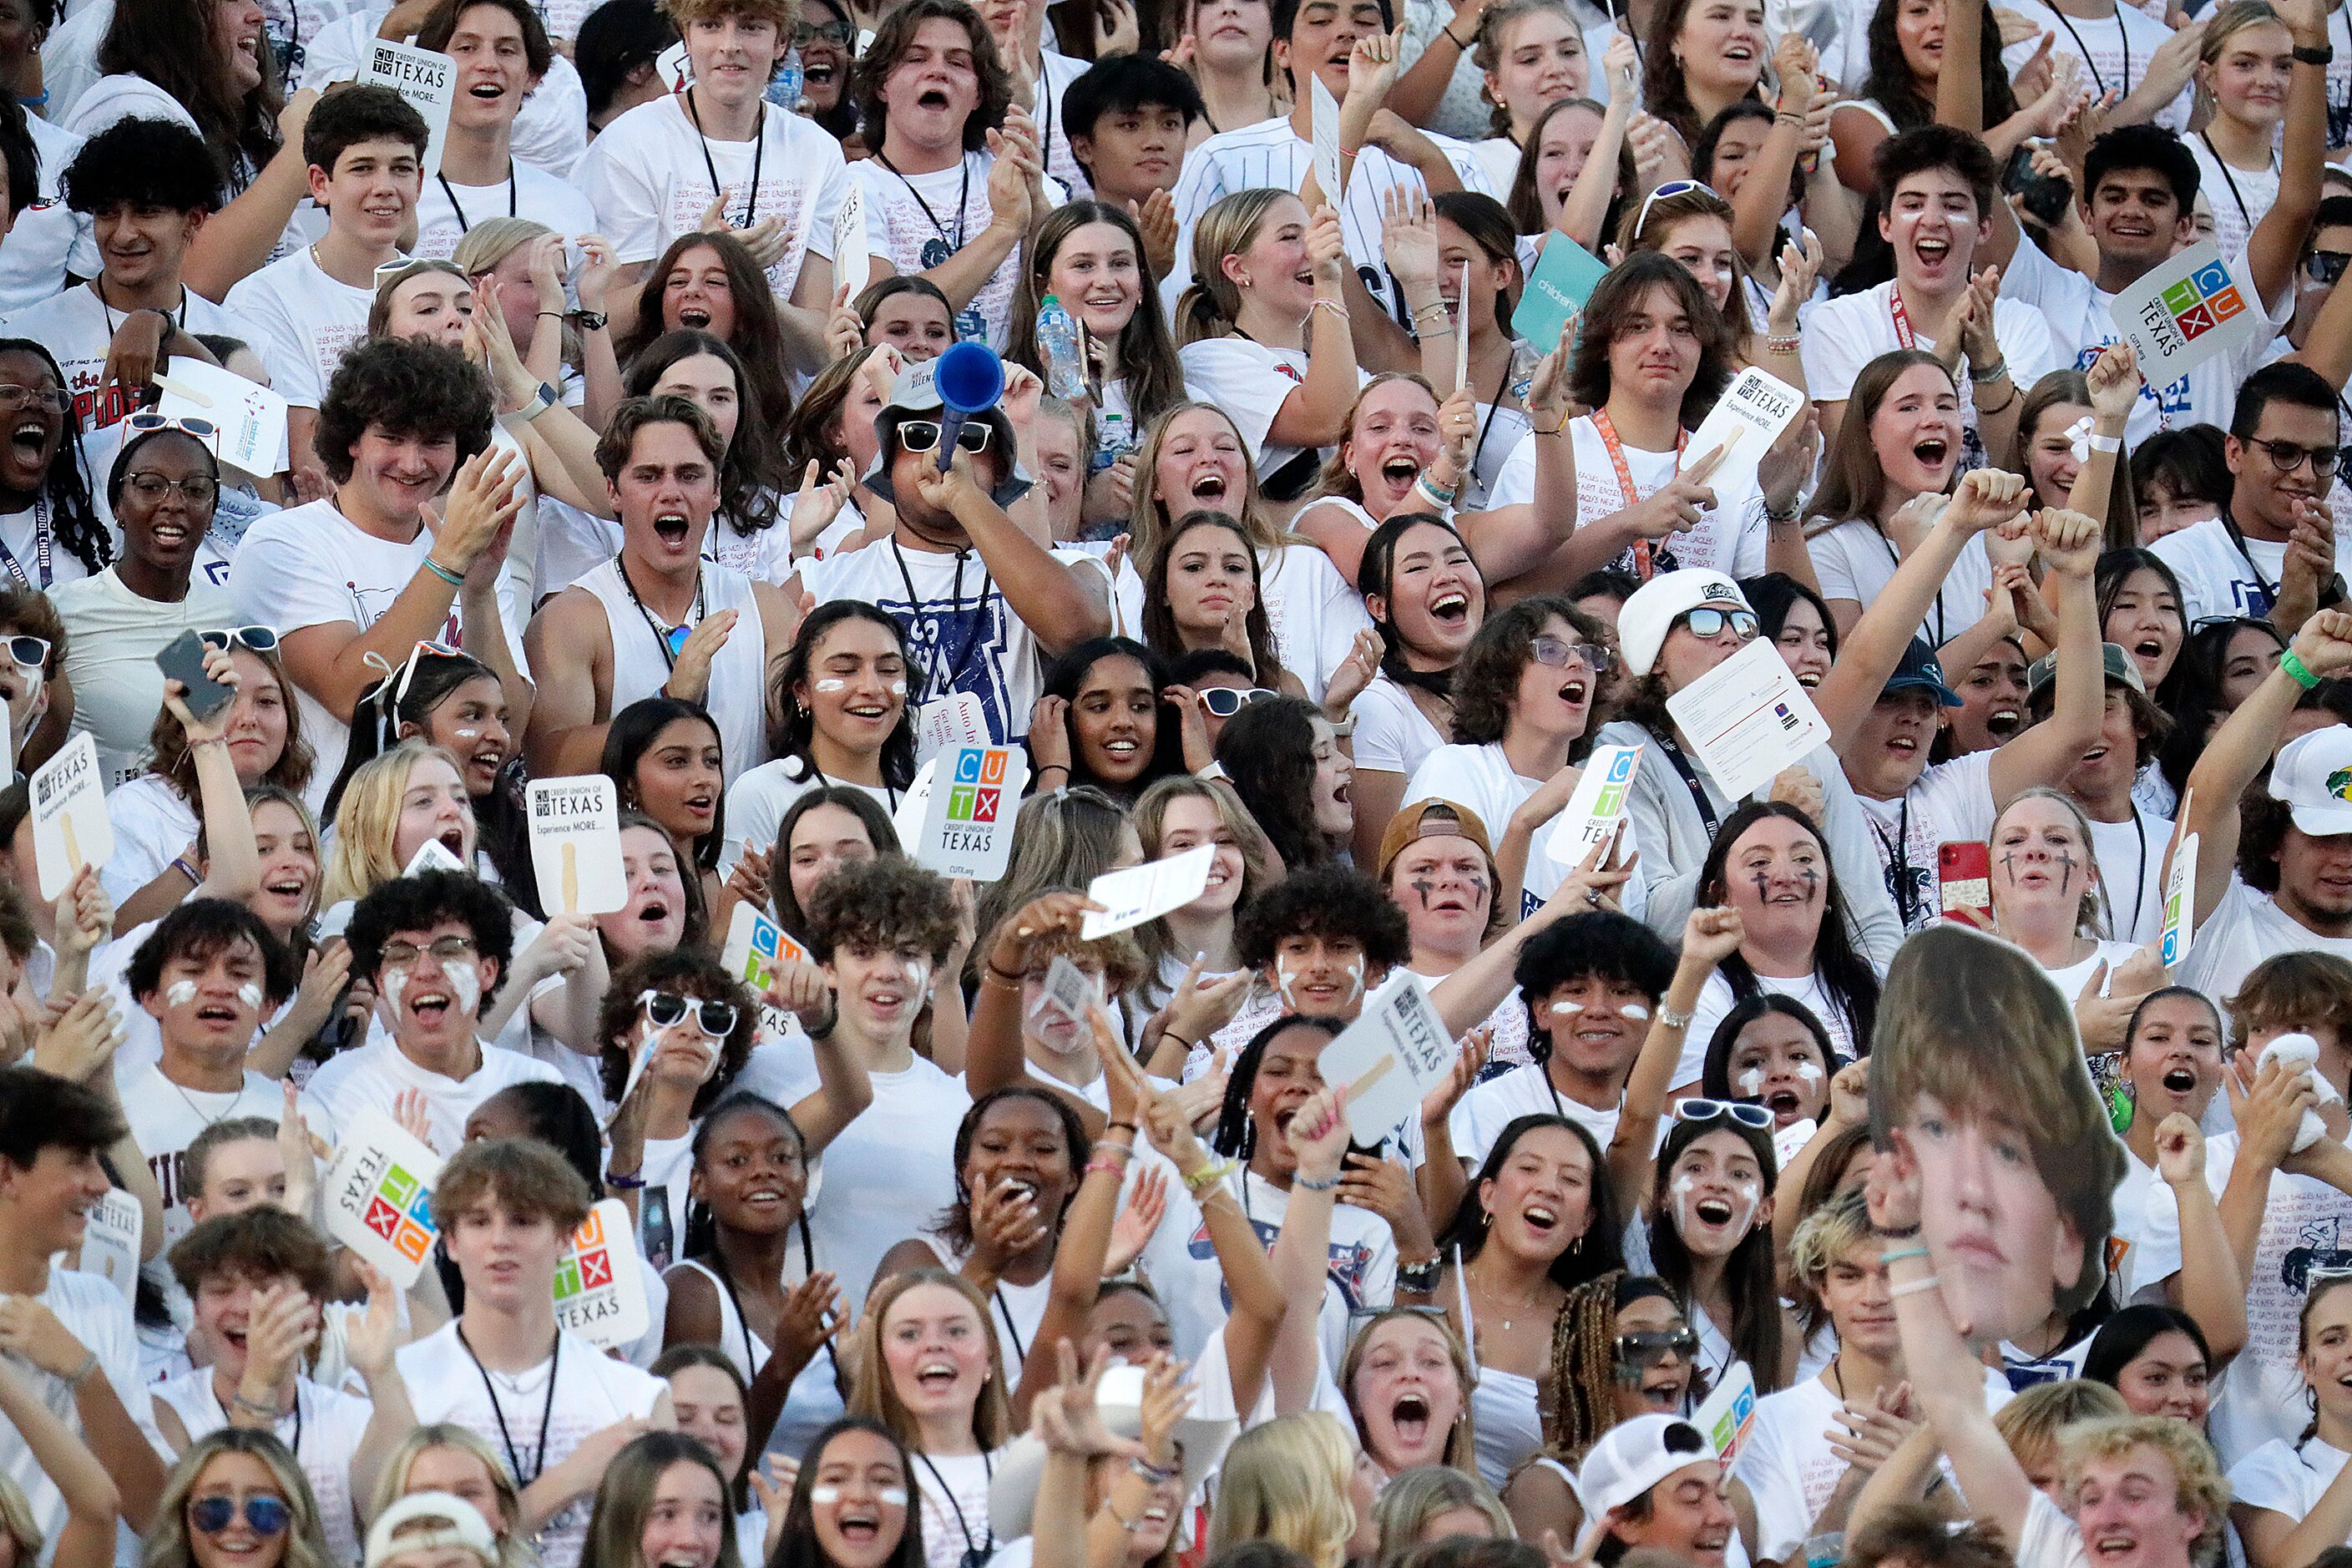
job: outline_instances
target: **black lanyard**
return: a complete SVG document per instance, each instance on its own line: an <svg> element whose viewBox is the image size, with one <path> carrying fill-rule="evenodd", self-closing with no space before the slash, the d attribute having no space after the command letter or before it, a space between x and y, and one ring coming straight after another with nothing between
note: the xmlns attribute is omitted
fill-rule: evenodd
<svg viewBox="0 0 2352 1568"><path fill-rule="evenodd" d="M1720 827L1719 816L1689 761L1679 746L1670 736L1652 731L1651 735L1657 742L1688 789L1711 840Z"/></svg>
<svg viewBox="0 0 2352 1568"><path fill-rule="evenodd" d="M925 661L924 700L951 692L980 637L981 626L977 618L966 630L961 646L947 662L945 685L940 684L940 670L929 660ZM907 592L910 616L920 616L927 603L914 587L903 550L894 536L888 542ZM948 614L960 621L964 614L961 586L964 563L971 552L956 551L956 569ZM992 574L983 560L982 576L974 604L975 612L984 612L992 585ZM935 651L944 655L946 651L943 638L934 644Z"/></svg>
<svg viewBox="0 0 2352 1568"><path fill-rule="evenodd" d="M2278 585L2272 583L2252 560L2245 538L2227 506L2221 510L2220 519L2233 545L2245 562L2257 585L2265 596L2264 610L2276 602L2279 591Z"/></svg>
<svg viewBox="0 0 2352 1568"><path fill-rule="evenodd" d="M1018 1381L1019 1370L1025 1363L1028 1349L1020 1335L1003 1295L1000 1282L993 1291L994 1304L1004 1323L1014 1352L1011 1365L1014 1381Z"/></svg>
<svg viewBox="0 0 2352 1568"><path fill-rule="evenodd" d="M2208 131L2200 131L2199 134L2230 190L2242 220L2251 230L2255 224L2230 166L2214 147Z"/></svg>
<svg viewBox="0 0 2352 1568"><path fill-rule="evenodd" d="M719 1280L737 1317L744 1345L745 1381L747 1385L757 1377L763 1363L755 1352L747 1316L744 1312L723 1255L714 1248L709 1267Z"/></svg>
<svg viewBox="0 0 2352 1568"><path fill-rule="evenodd" d="M631 600L654 635L667 668L674 671L677 649L673 647L671 638L679 630L688 630L704 616L704 590L700 564L698 560L698 579L695 600L689 618L677 626L665 629L652 615L635 587L620 557L616 556L612 563Z"/></svg>
<svg viewBox="0 0 2352 1568"><path fill-rule="evenodd" d="M1507 355L1505 369L1498 384L1496 393L1479 434L1467 470L1460 479L1462 485L1477 484L1481 500L1487 500L1485 483L1477 478L1480 459L1493 425L1502 408L1508 387L1511 365ZM1466 325L1457 329L1467 331Z"/></svg>
<svg viewBox="0 0 2352 1568"><path fill-rule="evenodd" d="M2103 95L2107 89L2102 75L2072 20L2053 3L2048 7L2068 32L2084 66L2093 75L2097 90ZM2122 7L2119 0L2114 16L2122 50L2122 87L2118 97L2128 97L2131 91L2132 62L2127 28L2122 18Z"/></svg>
<svg viewBox="0 0 2352 1568"><path fill-rule="evenodd" d="M1907 849L1909 803L1907 790L1900 803L1897 826L1889 849L1891 890L1897 905L1899 921L1906 931L1910 930L1916 912L1918 900L1913 884ZM1887 844L1886 831L1874 814L1864 812L1883 846Z"/></svg>
<svg viewBox="0 0 2352 1568"><path fill-rule="evenodd" d="M750 191L742 221L737 227L747 229L752 226L755 219L764 153L765 104L763 100L752 140L754 151ZM686 110L696 130L712 187L714 200L723 200L724 190L717 174L708 137L703 132L694 100L693 89L689 87L682 96ZM727 221L722 206L721 221Z"/></svg>
<svg viewBox="0 0 2352 1568"><path fill-rule="evenodd" d="M45 592L52 585L52 554L53 543L48 499L44 493L37 497L34 508L35 519L37 568L39 574L38 588ZM4 542L0 542L0 563L23 587L31 588L35 586L12 551Z"/></svg>
<svg viewBox="0 0 2352 1568"><path fill-rule="evenodd" d="M2131 806L2131 818L2138 846L2138 858L2135 868L2135 895L2133 917L2129 926L2115 932L2116 939L2126 941L2137 940L2125 933L2137 931L2141 914L2147 884L2147 843L2142 815L2136 802ZM2110 887L2108 896L2112 904L2114 897Z"/></svg>
<svg viewBox="0 0 2352 1568"><path fill-rule="evenodd" d="M1934 603L1936 635L1933 645L1939 649L1948 639L1948 625L1943 595L1943 586L1939 584ZM1901 556L1890 540L1886 539L1882 530L1874 525L1873 529L1887 550L1892 563L1898 571L1902 563Z"/></svg>
<svg viewBox="0 0 2352 1568"><path fill-rule="evenodd" d="M533 1469L526 1476L491 1377L467 1339L461 1321L456 1326L456 1337L476 1365L509 1460L510 1471L518 1488L526 1488L544 1474L551 1419L552 1404L560 1369L560 1355L562 1334L559 1327L551 1353L549 1379Z"/></svg>
<svg viewBox="0 0 2352 1568"><path fill-rule="evenodd" d="M986 1563L994 1553L992 1519L983 1516L983 1543L973 1541L964 1511L942 1476L928 1455L918 1450L914 1455L924 1466L939 1487L940 1496L954 1515L967 1545L963 1560L965 1568L976 1568L976 1564ZM984 1474L992 1485L992 1461L984 1449L982 1454Z"/></svg>
<svg viewBox="0 0 2352 1568"><path fill-rule="evenodd" d="M436 172L436 179L457 220L462 234L469 232L470 225L468 218L445 173ZM518 216L519 183L516 178L514 161L510 154L508 164L507 179L509 199L508 216ZM706 162L709 157L706 143Z"/></svg>
<svg viewBox="0 0 2352 1568"><path fill-rule="evenodd" d="M877 152L873 160L899 178L934 228L940 242L949 246L950 257L964 248L971 167L969 156L962 159L961 188L956 214L959 222L952 237L911 179L895 166L885 153ZM936 266L939 262L926 262L926 267Z"/></svg>
<svg viewBox="0 0 2352 1568"><path fill-rule="evenodd" d="M110 340L117 329L118 323L103 293L102 279L93 279L88 286L100 304ZM176 317L165 312L178 328L185 330L188 303L188 292L184 286L181 291L181 300ZM126 319L138 310L126 312Z"/></svg>

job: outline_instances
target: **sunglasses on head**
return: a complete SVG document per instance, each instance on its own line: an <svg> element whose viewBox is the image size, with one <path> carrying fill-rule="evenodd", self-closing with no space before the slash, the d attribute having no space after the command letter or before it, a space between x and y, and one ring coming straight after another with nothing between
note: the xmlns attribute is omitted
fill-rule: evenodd
<svg viewBox="0 0 2352 1568"><path fill-rule="evenodd" d="M276 650L279 640L274 629L264 626L250 625L237 627L199 630L198 637L207 647L226 651L233 647L240 647L254 653L264 654Z"/></svg>
<svg viewBox="0 0 2352 1568"><path fill-rule="evenodd" d="M1206 712L1221 719L1231 719L1247 706L1276 698L1280 693L1262 688L1241 689L1213 687L1200 689L1195 695Z"/></svg>
<svg viewBox="0 0 2352 1568"><path fill-rule="evenodd" d="M2345 273L2348 263L2352 263L2352 253L2315 250L2305 259L2304 269L2312 281L2322 284L2333 284Z"/></svg>
<svg viewBox="0 0 2352 1568"><path fill-rule="evenodd" d="M1679 179L1666 182L1654 188L1645 199L1640 210L1632 236L1633 242L1638 244L1653 207L1659 201L1695 193L1704 193L1713 196L1718 195L1710 186L1696 179Z"/></svg>
<svg viewBox="0 0 2352 1568"><path fill-rule="evenodd" d="M273 1537L285 1531L290 1521L290 1510L284 1500L267 1494L248 1496L241 1500L228 1496L207 1496L192 1500L187 1515L192 1527L202 1534L216 1534L227 1530L241 1513L246 1525L259 1536Z"/></svg>
<svg viewBox="0 0 2352 1568"><path fill-rule="evenodd" d="M218 426L212 421L197 416L167 416L157 410L145 410L128 415L122 422L129 436L167 430L178 431L201 440L210 440L218 435Z"/></svg>
<svg viewBox="0 0 2352 1568"><path fill-rule="evenodd" d="M49 640L29 634L16 634L8 637L6 646L10 657L19 668L37 673L44 670L51 650Z"/></svg>
<svg viewBox="0 0 2352 1568"><path fill-rule="evenodd" d="M1619 1334L1615 1340L1615 1357L1621 1363L1648 1366L1662 1361L1670 1353L1685 1363L1694 1360L1699 1348L1699 1341L1695 1331L1685 1327L1673 1330L1640 1330Z"/></svg>
<svg viewBox="0 0 2352 1568"><path fill-rule="evenodd" d="M658 1028L667 1028L678 1024L692 1014L697 1029L706 1037L720 1041L731 1036L738 1020L738 1009L733 1003L719 999L694 998L650 989L640 994L639 1001L648 1020Z"/></svg>
<svg viewBox="0 0 2352 1568"><path fill-rule="evenodd" d="M1741 609L1728 610L1702 606L1685 613L1679 623L1702 640L1715 638L1728 627L1745 641L1759 635L1760 622L1752 612Z"/></svg>
<svg viewBox="0 0 2352 1568"><path fill-rule="evenodd" d="M935 449L940 437L941 422L930 420L904 420L898 426L898 438L903 450L912 453L926 453ZM989 449L993 431L987 424L967 422L958 430L956 441L959 448L968 453L978 454Z"/></svg>
<svg viewBox="0 0 2352 1568"><path fill-rule="evenodd" d="M1679 1101L1675 1108L1675 1120L1682 1122L1701 1123L1727 1118L1743 1126L1759 1131L1768 1130L1773 1125L1774 1118L1770 1110L1761 1105L1695 1098Z"/></svg>

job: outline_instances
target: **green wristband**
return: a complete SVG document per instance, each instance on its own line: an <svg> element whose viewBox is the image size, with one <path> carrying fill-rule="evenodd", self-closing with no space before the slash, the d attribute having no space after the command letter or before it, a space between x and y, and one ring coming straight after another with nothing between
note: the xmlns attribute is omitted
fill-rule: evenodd
<svg viewBox="0 0 2352 1568"><path fill-rule="evenodd" d="M427 555L422 563L425 569L452 587L463 587L465 581L464 575L454 573Z"/></svg>
<svg viewBox="0 0 2352 1568"><path fill-rule="evenodd" d="M2281 656L2279 667L2306 690L2316 689L2322 682L2322 679L2310 670L2298 656L2290 650Z"/></svg>

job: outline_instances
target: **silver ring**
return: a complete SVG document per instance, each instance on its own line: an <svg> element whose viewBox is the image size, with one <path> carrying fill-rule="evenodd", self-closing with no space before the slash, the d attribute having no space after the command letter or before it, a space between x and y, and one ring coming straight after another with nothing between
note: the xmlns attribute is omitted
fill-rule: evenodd
<svg viewBox="0 0 2352 1568"><path fill-rule="evenodd" d="M1601 902L1601 897L1597 889L1588 889L1584 894L1589 906L1598 909Z"/></svg>

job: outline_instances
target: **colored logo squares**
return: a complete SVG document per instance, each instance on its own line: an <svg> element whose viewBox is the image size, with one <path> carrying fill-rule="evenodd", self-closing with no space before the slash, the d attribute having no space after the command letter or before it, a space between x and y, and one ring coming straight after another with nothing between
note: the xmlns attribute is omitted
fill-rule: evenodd
<svg viewBox="0 0 2352 1568"><path fill-rule="evenodd" d="M2245 308L2244 300L2224 265L2215 261L2164 290L2161 300L2185 339L2191 340L2239 315Z"/></svg>
<svg viewBox="0 0 2352 1568"><path fill-rule="evenodd" d="M410 1261L421 1261L433 1246L436 1234L430 1214L431 1189L396 1163L389 1166L366 1201L362 1222Z"/></svg>

